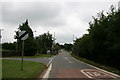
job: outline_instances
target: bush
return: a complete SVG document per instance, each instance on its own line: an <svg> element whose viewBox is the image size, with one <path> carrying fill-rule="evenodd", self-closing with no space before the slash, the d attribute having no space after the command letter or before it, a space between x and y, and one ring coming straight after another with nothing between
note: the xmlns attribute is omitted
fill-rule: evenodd
<svg viewBox="0 0 120 80"><path fill-rule="evenodd" d="M2 57L6 57L15 56L20 56L21 54L16 51L6 50L2 50Z"/></svg>

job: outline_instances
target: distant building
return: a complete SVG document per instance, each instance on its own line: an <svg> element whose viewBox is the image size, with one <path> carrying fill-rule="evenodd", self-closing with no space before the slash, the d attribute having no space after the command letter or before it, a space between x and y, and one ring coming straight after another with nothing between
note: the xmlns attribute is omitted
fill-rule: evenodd
<svg viewBox="0 0 120 80"><path fill-rule="evenodd" d="M118 9L120 12L120 0L118 3Z"/></svg>

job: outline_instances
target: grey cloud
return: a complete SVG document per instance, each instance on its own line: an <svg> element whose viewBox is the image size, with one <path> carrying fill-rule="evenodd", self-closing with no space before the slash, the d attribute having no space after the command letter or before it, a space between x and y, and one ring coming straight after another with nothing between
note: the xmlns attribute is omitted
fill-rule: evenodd
<svg viewBox="0 0 120 80"><path fill-rule="evenodd" d="M57 41L56 42L63 43L67 42L65 43L71 43L73 38L73 36L71 35L67 36L69 35L60 35L56 36Z"/></svg>
<svg viewBox="0 0 120 80"><path fill-rule="evenodd" d="M61 17L60 16L61 8L59 4L57 3L48 3L50 2L46 3L40 2L39 3L35 2L34 3L28 2L24 3L26 2L22 3L23 2L19 3L13 3L9 2L11 3L3 3L2 12L3 16L2 14L3 18L2 21L6 23L20 24L21 22L22 20L22 23L25 19L29 19L31 22L36 23L40 25L47 25L45 26L49 25L56 26L61 25L65 25L65 21L62 20L65 20Z"/></svg>
<svg viewBox="0 0 120 80"><path fill-rule="evenodd" d="M29 19L30 25L30 26L32 29L37 31L37 32L33 34L39 35L42 34L44 32L51 31L53 34L55 31L56 35L56 42L63 43L67 42L68 43L72 43L73 36L72 36L74 33L75 37L80 37L87 32L89 20L90 21L92 20L92 16L94 16L99 12L103 10L108 10L111 4L118 4L114 2L107 2L103 3L95 2L70 2L66 3L44 2L8 2L9 3L5 2L2 6L2 21L4 25L3 40L3 42L9 42L7 41L13 42L14 30L18 27L11 27L13 26L17 26L23 22L26 20L24 19ZM6 33L8 34L5 34Z"/></svg>

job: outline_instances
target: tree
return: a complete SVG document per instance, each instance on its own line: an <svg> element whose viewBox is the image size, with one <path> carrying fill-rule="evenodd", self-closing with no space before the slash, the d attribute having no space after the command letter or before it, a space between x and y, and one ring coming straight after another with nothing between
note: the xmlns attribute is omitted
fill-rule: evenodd
<svg viewBox="0 0 120 80"><path fill-rule="evenodd" d="M80 38L75 41L73 48L73 54L77 55L77 56L89 59L99 63L107 65L115 68L120 69L120 56L119 58L120 54L120 22L119 24L120 18L120 12L116 11L114 6L111 6L110 11L106 13L108 14L106 16L103 11L99 13L98 13L97 17L93 17L93 21L89 23L89 27L88 31L89 33L84 35Z"/></svg>
<svg viewBox="0 0 120 80"><path fill-rule="evenodd" d="M23 30L27 31L27 32L29 36L27 40L25 40L25 44L24 47L25 45L24 50L24 55L27 56L31 56L35 55L37 50L35 41L33 36L33 32L31 28L29 27L28 22L28 18L24 24L23 22L21 26L20 24L18 29L22 31ZM21 52L22 46L22 41L23 40L19 39L19 33L18 35L19 31L16 31L15 39L17 39L18 49L19 52Z"/></svg>
<svg viewBox="0 0 120 80"><path fill-rule="evenodd" d="M2 45L2 49L9 50L16 51L16 46L17 46L16 42L12 42L14 43L3 43Z"/></svg>
<svg viewBox="0 0 120 80"><path fill-rule="evenodd" d="M68 51L72 51L72 44L69 44L65 43L64 45L64 49Z"/></svg>
<svg viewBox="0 0 120 80"><path fill-rule="evenodd" d="M51 35L48 31L48 33L44 33L44 34L38 36L38 38L37 36L35 40L37 45L37 49L39 53L43 53L46 54L47 52L47 50L51 50L51 49L53 42L52 37L52 33Z"/></svg>
<svg viewBox="0 0 120 80"><path fill-rule="evenodd" d="M61 45L58 43L57 42L55 46L56 50L57 51L61 49Z"/></svg>

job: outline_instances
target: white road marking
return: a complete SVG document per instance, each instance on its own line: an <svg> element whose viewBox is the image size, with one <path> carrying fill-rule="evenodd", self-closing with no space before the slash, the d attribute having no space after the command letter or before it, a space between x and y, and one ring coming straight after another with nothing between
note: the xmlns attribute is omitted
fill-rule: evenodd
<svg viewBox="0 0 120 80"><path fill-rule="evenodd" d="M104 76L102 75L97 72L85 72L91 76ZM106 75L105 74L105 76L106 76Z"/></svg>
<svg viewBox="0 0 120 80"><path fill-rule="evenodd" d="M67 63L74 63L70 61L69 61L67 57L64 57L65 60L69 62Z"/></svg>
<svg viewBox="0 0 120 80"><path fill-rule="evenodd" d="M70 62L67 63L74 63L72 62L68 61Z"/></svg>
<svg viewBox="0 0 120 80"><path fill-rule="evenodd" d="M94 72L92 73L96 76L100 76L102 75L96 72ZM106 76L105 74L104 76Z"/></svg>
<svg viewBox="0 0 120 80"><path fill-rule="evenodd" d="M89 78L94 78L92 77L87 74L82 70L80 71Z"/></svg>
<svg viewBox="0 0 120 80"><path fill-rule="evenodd" d="M54 57L53 56L47 65L48 67L49 65L52 61Z"/></svg>
<svg viewBox="0 0 120 80"><path fill-rule="evenodd" d="M105 71L101 71L105 73L104 74L113 78L118 78L114 76L113 77L111 73L111 76L109 73L108 75L106 71L106 74Z"/></svg>
<svg viewBox="0 0 120 80"><path fill-rule="evenodd" d="M49 78L50 71L52 70L52 63L51 63L46 73L43 77L43 79Z"/></svg>
<svg viewBox="0 0 120 80"><path fill-rule="evenodd" d="M82 62L71 56L73 59L81 63L83 63L94 68L103 72L106 72L104 74L108 75L109 74L110 74L109 77L110 75L113 79L114 78L120 77L119 75L112 73L107 71L94 66L84 62ZM114 76L112 76L112 75L113 75ZM117 77L115 77L115 76L116 76Z"/></svg>
<svg viewBox="0 0 120 80"><path fill-rule="evenodd" d="M108 74L101 71L96 71L98 70L94 71L94 69L93 72L91 72L92 70L92 69L84 69L80 71L88 77L101 76L109 76L113 78L117 78L113 76ZM89 70L90 70L91 70L90 72ZM85 71L87 72L84 72ZM101 74L100 75L100 73L101 73Z"/></svg>
<svg viewBox="0 0 120 80"><path fill-rule="evenodd" d="M50 57L49 60L51 59Z"/></svg>
<svg viewBox="0 0 120 80"><path fill-rule="evenodd" d="M63 58L67 60L69 58L65 57Z"/></svg>
<svg viewBox="0 0 120 80"><path fill-rule="evenodd" d="M85 72L91 76L95 76L90 72Z"/></svg>

